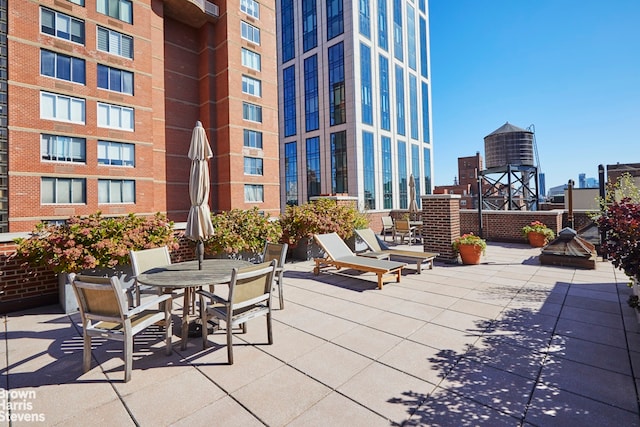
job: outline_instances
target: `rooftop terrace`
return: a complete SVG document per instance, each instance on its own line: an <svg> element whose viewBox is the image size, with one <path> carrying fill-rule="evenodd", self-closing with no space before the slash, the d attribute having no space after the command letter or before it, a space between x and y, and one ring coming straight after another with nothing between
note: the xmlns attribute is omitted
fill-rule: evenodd
<svg viewBox="0 0 640 427"><path fill-rule="evenodd" d="M285 276L285 310L274 310L274 345L267 345L264 318L251 321L247 335L235 335L234 365L227 365L223 330L209 337L215 344L202 351L200 339L191 338L185 351L174 345L173 355L165 356L160 329L152 330L136 338L132 381L123 384L122 343L97 341L92 371L82 375L82 340L78 314L65 316L56 305L4 316L1 388L0 412L5 426L10 402L31 404L10 411L15 420L25 419L26 414L41 414L46 425L132 425L353 426L426 425L458 426L475 425L497 426L640 425L638 390L640 383L640 331L634 310L627 305L626 277L607 262L598 262L596 271L538 265L540 250L519 244L490 244L480 266L439 264L417 276L411 262L399 283L390 283L378 291L375 275L331 270L314 277L312 261L286 264ZM28 424L14 420L11 426ZM179 342L177 328L173 341ZM177 299L173 310L178 315Z"/></svg>

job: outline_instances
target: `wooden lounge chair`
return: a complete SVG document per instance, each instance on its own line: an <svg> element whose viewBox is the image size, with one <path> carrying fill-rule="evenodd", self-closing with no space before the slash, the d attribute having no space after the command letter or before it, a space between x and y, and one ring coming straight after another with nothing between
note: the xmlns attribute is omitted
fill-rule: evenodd
<svg viewBox="0 0 640 427"><path fill-rule="evenodd" d="M332 266L338 269L343 268L347 268L367 272L372 272L376 274L378 279L378 289L382 289L384 282L394 278L396 282L400 282L401 270L408 264L404 263L359 256L354 254L340 237L335 233L327 234L315 234L314 239L326 253L326 258L315 258L316 265L314 269L314 274L318 275L322 267L328 267Z"/></svg>
<svg viewBox="0 0 640 427"><path fill-rule="evenodd" d="M395 256L405 258L417 259L417 273L421 274L422 263L426 263L431 270L433 267L433 261L440 254L438 253L423 252L404 250L398 250L387 247L384 243L379 240L374 231L369 228L355 230L358 236L362 239L372 252L367 252L359 254L361 256L365 256L379 259L382 255L386 254L388 260L390 256Z"/></svg>

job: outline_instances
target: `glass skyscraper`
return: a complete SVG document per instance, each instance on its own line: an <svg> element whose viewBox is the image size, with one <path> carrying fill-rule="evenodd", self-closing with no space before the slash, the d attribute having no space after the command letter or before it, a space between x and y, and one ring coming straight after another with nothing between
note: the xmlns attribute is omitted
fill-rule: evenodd
<svg viewBox="0 0 640 427"><path fill-rule="evenodd" d="M325 194L342 194L357 197L360 208L372 211L408 208L409 178L413 173L418 195L431 193L433 160L432 156L428 4L426 0L276 0L277 23L279 104L279 126L281 177L281 204L302 204L314 196Z"/></svg>

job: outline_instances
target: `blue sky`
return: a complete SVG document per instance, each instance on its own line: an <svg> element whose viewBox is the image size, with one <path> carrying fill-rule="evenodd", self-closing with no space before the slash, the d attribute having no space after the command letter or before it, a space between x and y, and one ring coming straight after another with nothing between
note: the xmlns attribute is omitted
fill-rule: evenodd
<svg viewBox="0 0 640 427"><path fill-rule="evenodd" d="M640 163L640 19L640 0L429 0L435 186L452 184L457 172L457 158L480 152L484 158L484 137L507 122L523 128L534 125L541 170L546 175L546 188L564 184L571 178L577 182L579 172L597 178L598 164Z"/></svg>

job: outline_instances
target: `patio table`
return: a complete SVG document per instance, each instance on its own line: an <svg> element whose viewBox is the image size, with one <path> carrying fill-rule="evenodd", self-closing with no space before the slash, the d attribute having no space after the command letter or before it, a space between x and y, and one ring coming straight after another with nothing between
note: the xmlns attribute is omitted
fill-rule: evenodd
<svg viewBox="0 0 640 427"><path fill-rule="evenodd" d="M249 261L230 259L205 259L202 264L202 270L198 269L198 261L188 261L150 269L137 276L137 280L141 284L168 289L184 289L184 300L181 327L181 350L186 349L188 335L189 309L192 294L196 289L206 286L229 283L233 269L254 265Z"/></svg>

